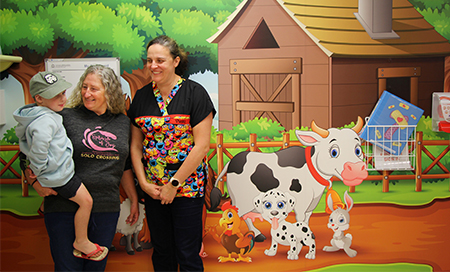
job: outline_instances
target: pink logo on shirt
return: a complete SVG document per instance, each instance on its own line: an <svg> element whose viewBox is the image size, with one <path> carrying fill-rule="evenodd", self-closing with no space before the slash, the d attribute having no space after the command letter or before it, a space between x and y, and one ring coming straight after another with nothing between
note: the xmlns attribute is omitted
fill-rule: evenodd
<svg viewBox="0 0 450 272"><path fill-rule="evenodd" d="M115 135L109 132L104 131L100 130L101 128L102 127L97 127L92 132L89 128L85 130L84 134L84 138L82 141L85 146L96 151L116 151L117 153L117 149L115 149L115 144L111 143L112 140L116 140L117 138Z"/></svg>

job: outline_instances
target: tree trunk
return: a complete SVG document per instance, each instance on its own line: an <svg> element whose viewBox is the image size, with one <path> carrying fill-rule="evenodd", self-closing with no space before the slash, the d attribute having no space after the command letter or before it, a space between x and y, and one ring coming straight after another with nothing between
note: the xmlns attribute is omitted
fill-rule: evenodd
<svg viewBox="0 0 450 272"><path fill-rule="evenodd" d="M124 71L122 75L123 78L129 83L130 87L131 95L131 99L135 97L134 96L137 90L143 87L151 82L151 77L150 72L145 68L141 68L143 69L132 70L132 74L127 73L129 72Z"/></svg>

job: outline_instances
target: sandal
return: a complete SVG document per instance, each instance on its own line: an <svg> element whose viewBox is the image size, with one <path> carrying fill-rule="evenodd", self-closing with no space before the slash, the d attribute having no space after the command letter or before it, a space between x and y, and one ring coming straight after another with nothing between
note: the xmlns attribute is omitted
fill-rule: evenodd
<svg viewBox="0 0 450 272"><path fill-rule="evenodd" d="M44 212L40 207L37 211L38 214L42 217L44 217Z"/></svg>
<svg viewBox="0 0 450 272"><path fill-rule="evenodd" d="M95 244L96 248L97 249L88 254L84 254L84 253L76 249L73 250L73 255L76 257L89 260L96 261L100 261L104 259L107 256L108 252L108 248L104 247L101 247L97 244ZM91 257L94 255L99 252L102 252L102 254L96 257Z"/></svg>

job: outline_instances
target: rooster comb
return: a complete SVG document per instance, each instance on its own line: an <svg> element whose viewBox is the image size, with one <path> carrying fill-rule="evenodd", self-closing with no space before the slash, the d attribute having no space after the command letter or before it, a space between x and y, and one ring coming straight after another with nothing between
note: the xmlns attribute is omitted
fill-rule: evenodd
<svg viewBox="0 0 450 272"><path fill-rule="evenodd" d="M238 208L235 206L230 204L232 203L229 201L228 201L224 203L221 208L223 212L224 211L228 209L232 209L236 211L237 212L238 212Z"/></svg>

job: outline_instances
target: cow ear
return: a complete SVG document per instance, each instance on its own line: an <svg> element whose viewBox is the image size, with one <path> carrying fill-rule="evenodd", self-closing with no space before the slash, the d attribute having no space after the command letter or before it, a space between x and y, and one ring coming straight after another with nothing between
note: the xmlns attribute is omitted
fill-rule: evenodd
<svg viewBox="0 0 450 272"><path fill-rule="evenodd" d="M312 146L316 144L321 141L322 137L316 133L311 131L304 131L296 130L296 135L298 139L303 145L308 146Z"/></svg>

